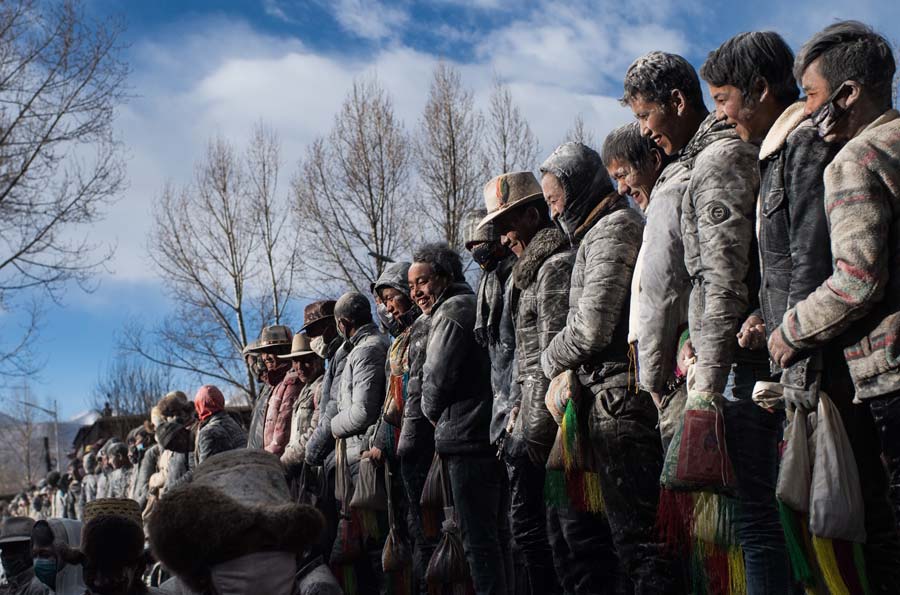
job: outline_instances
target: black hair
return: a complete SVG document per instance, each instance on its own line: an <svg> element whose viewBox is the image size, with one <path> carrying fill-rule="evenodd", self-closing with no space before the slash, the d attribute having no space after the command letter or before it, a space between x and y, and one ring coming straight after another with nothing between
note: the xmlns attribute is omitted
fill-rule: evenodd
<svg viewBox="0 0 900 595"><path fill-rule="evenodd" d="M794 55L789 46L779 34L771 31L741 33L731 38L710 53L700 70L700 76L711 85L719 87L727 85L733 86L740 90L744 99L753 99L754 85L761 79L765 81L776 100L782 104L791 104L799 98L799 91L793 72Z"/></svg>
<svg viewBox="0 0 900 595"><path fill-rule="evenodd" d="M690 105L699 111L707 111L705 106L698 76L692 65L680 55L655 51L638 58L628 69L624 81L624 95L620 102L624 105L628 105L639 96L645 100L664 105L670 100L672 91L679 90Z"/></svg>
<svg viewBox="0 0 900 595"><path fill-rule="evenodd" d="M31 537L32 536L32 543L41 547L46 547L53 544L55 537L50 526L49 525L46 520L39 520L33 525Z"/></svg>
<svg viewBox="0 0 900 595"><path fill-rule="evenodd" d="M838 22L815 34L801 49L795 62L794 75L799 81L808 67L815 61L821 58L820 71L832 93L844 81L853 80L865 86L884 107L891 106L893 79L896 68L895 59L890 45L885 38L863 23L851 20Z"/></svg>
<svg viewBox="0 0 900 595"><path fill-rule="evenodd" d="M660 155L664 166L669 158L649 137L641 135L640 126L637 122L632 122L615 129L609 133L604 141L602 149L601 156L604 166L608 169L613 161L622 161L629 164L637 169L643 169L652 164L652 155L654 151Z"/></svg>
<svg viewBox="0 0 900 595"><path fill-rule="evenodd" d="M345 319L350 321L356 328L372 322L371 304L365 296L358 292L352 291L344 294L337 302L335 306L334 313L335 319Z"/></svg>
<svg viewBox="0 0 900 595"><path fill-rule="evenodd" d="M421 245L413 254L413 262L425 263L429 264L436 275L443 277L453 282L461 282L465 281L460 255L447 244L442 242L435 242Z"/></svg>

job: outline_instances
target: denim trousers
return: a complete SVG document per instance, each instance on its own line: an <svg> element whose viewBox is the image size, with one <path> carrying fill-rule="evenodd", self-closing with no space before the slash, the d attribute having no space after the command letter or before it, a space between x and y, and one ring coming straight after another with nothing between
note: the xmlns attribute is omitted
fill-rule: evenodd
<svg viewBox="0 0 900 595"><path fill-rule="evenodd" d="M474 585L476 595L506 595L506 567L510 560L508 544L508 500L505 496L506 486L506 473L495 455L442 455L448 473L455 509L458 517L463 544Z"/></svg>
<svg viewBox="0 0 900 595"><path fill-rule="evenodd" d="M751 398L755 383L759 380L771 380L771 374L767 366L734 364L725 393L726 400L724 409L725 441L735 474L737 504L735 515L737 538L743 550L747 582L747 595L775 595L791 593L793 588L783 531L780 522L775 496L779 459L778 446L783 434L784 414L768 412L754 403Z"/></svg>

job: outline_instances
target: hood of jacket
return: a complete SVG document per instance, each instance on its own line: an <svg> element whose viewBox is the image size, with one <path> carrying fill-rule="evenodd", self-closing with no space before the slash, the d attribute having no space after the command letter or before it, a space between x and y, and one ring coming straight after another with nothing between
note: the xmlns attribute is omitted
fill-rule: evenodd
<svg viewBox="0 0 900 595"><path fill-rule="evenodd" d="M52 518L47 521L54 536L54 541L61 542L72 548L79 548L81 543L82 522L74 519ZM86 588L83 582L83 573L81 565L65 564L57 571L55 592L61 594L84 592Z"/></svg>
<svg viewBox="0 0 900 595"><path fill-rule="evenodd" d="M692 162L703 150L713 143L721 139L738 138L737 133L732 126L723 121L717 120L714 112L711 112L703 121L694 135L685 147L681 151L677 159L680 161L688 161Z"/></svg>
<svg viewBox="0 0 900 595"><path fill-rule="evenodd" d="M513 277L516 288L527 289L535 280L542 264L550 256L561 250L568 247L567 239L561 231L551 226L538 231L528 244L513 268Z"/></svg>
<svg viewBox="0 0 900 595"><path fill-rule="evenodd" d="M377 291L383 288L392 288L404 294L409 294L408 271L411 265L407 262L396 262L387 264L383 271L374 284L372 290Z"/></svg>
<svg viewBox="0 0 900 595"><path fill-rule="evenodd" d="M614 190L600 155L594 150L581 143L569 142L558 147L545 161L539 169L542 174L550 173L558 178L565 192L566 200L564 210L556 219L557 223L570 240L574 241L574 233L600 201Z"/></svg>

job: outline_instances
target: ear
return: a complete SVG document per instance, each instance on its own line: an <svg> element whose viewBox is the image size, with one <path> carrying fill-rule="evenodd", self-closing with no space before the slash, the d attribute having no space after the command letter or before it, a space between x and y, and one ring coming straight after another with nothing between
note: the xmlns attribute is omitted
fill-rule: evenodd
<svg viewBox="0 0 900 595"><path fill-rule="evenodd" d="M662 151L659 149L654 149L650 151L653 167L654 172L660 172L663 167L663 162Z"/></svg>
<svg viewBox="0 0 900 595"><path fill-rule="evenodd" d="M844 89L835 99L835 103L844 109L847 109L851 107L860 99L862 92L862 87L857 81L849 80L844 83ZM843 106L841 104L843 99Z"/></svg>
<svg viewBox="0 0 900 595"><path fill-rule="evenodd" d="M758 98L758 102L763 103L770 95L770 88L767 80L762 77L757 76L755 80L752 87L754 92Z"/></svg>
<svg viewBox="0 0 900 595"><path fill-rule="evenodd" d="M684 95L681 90L677 89L671 90L670 100L675 110L675 113L679 116L683 114L687 106L687 102Z"/></svg>

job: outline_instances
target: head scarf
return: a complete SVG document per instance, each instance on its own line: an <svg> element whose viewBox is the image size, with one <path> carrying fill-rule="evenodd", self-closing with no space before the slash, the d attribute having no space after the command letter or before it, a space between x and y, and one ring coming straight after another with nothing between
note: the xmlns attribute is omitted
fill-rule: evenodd
<svg viewBox="0 0 900 595"><path fill-rule="evenodd" d="M194 405L200 420L204 421L216 413L224 410L225 406L225 401L222 392L215 385L204 385L197 391L194 401Z"/></svg>
<svg viewBox="0 0 900 595"><path fill-rule="evenodd" d="M557 177L565 192L566 200L563 213L555 218L556 223L571 241L575 241L575 232L601 200L614 191L612 185L599 153L579 142L568 142L558 147L545 161L540 168L542 174L550 173Z"/></svg>

